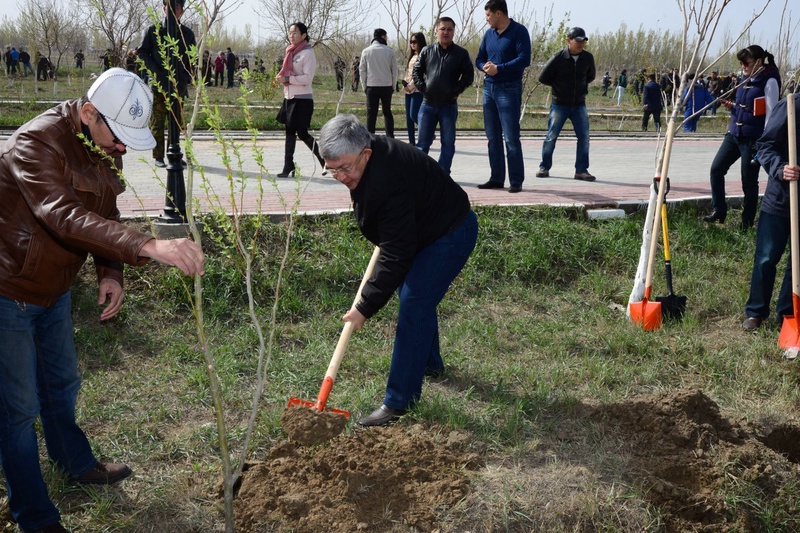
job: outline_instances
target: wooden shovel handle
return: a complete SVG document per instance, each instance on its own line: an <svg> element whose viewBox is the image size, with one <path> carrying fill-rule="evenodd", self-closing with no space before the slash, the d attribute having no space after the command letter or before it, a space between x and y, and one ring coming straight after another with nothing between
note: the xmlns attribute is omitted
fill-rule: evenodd
<svg viewBox="0 0 800 533"><path fill-rule="evenodd" d="M353 330L353 322L346 322L342 330L341 334L330 363L325 375L325 378L335 379L337 373ZM362 290L372 275L380 255L380 248L376 245L353 302L353 307L358 303Z"/></svg>
<svg viewBox="0 0 800 533"><path fill-rule="evenodd" d="M796 319L800 314L800 309L797 309L800 295L800 222L798 218L798 184L796 180L792 180L789 185L790 191L791 256L793 304L793 312ZM787 106L788 151L789 165L793 166L797 164L796 133L796 124L794 94L790 93L786 96Z"/></svg>

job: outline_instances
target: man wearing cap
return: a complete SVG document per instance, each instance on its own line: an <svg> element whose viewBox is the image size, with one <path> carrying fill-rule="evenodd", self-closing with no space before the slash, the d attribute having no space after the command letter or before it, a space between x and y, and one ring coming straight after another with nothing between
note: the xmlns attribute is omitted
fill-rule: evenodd
<svg viewBox="0 0 800 533"><path fill-rule="evenodd" d="M588 39L584 30L579 27L573 27L567 33L567 47L555 54L542 69L539 78L540 83L551 87L552 101L548 123L548 131L542 147L542 159L536 177L547 178L552 164L552 158L557 139L566 120L571 120L577 139L577 145L574 180L595 181L596 177L589 173L589 119L585 104L585 98L588 91L588 84L594 80L596 73L594 59L590 52L583 50Z"/></svg>
<svg viewBox="0 0 800 533"><path fill-rule="evenodd" d="M161 50L168 45L166 19L163 23L149 27L137 52L138 57L143 61L153 80L154 111L151 127L152 133L157 142L153 150L154 165L158 167L165 167L165 126L169 110L168 101L174 95L167 95L170 65L164 65ZM196 39L191 29L182 24L178 24L179 36L177 46L177 51L170 51L166 55L171 58L173 53L177 53L181 60L182 67L174 74L177 85L175 89L180 98L188 97L188 85L192 83L193 75L193 66L187 51L196 46ZM184 12L184 6L185 0L174 0L176 21L179 21ZM165 15L169 7L169 0L163 0Z"/></svg>
<svg viewBox="0 0 800 533"><path fill-rule="evenodd" d="M366 124L369 133L375 133L379 102L383 112L386 137L394 137L394 120L391 108L392 97L398 77L397 59L393 50L387 44L387 34L385 30L377 27L374 31L372 43L362 51L359 66L361 82L365 90L367 107Z"/></svg>
<svg viewBox="0 0 800 533"><path fill-rule="evenodd" d="M483 97L483 105L485 129L488 141L488 151L491 173L489 181L477 187L481 189L504 188L507 157L510 193L521 192L524 176L524 165L520 134L520 124L522 93L522 77L531 60L531 44L529 32L524 26L509 18L506 0L489 0L485 5L486 20L490 28L483 37L476 59L476 67L485 74ZM506 153L504 158L503 138L505 142Z"/></svg>
<svg viewBox="0 0 800 533"><path fill-rule="evenodd" d="M124 300L123 263L140 266L150 259L180 268L187 275L203 274L204 257L201 248L189 239L159 240L120 223L115 199L125 188L118 174L126 149L148 150L156 143L147 126L152 110L152 93L137 75L120 68L111 68L98 77L84 97L64 102L21 126L0 148L0 281L0 464L7 484L9 512L23 532L63 533L59 512L49 498L40 468L35 422L39 417L49 459L67 474L72 482L88 484L112 484L129 476L132 470L123 463L99 463L74 415L80 382L71 316L70 286L90 253L93 257L99 284L100 320L108 320L118 313Z"/></svg>

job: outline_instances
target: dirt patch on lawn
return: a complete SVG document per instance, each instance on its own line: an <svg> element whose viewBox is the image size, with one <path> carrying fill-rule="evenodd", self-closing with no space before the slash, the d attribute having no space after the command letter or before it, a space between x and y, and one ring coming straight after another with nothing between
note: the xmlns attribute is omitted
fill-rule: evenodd
<svg viewBox="0 0 800 533"><path fill-rule="evenodd" d="M766 433L748 424L734 422L722 416L718 405L701 391L692 390L643 397L627 402L588 408L587 418L603 425L611 437L624 444L627 454L624 477L640 486L646 499L659 510L667 531L725 532L762 530L764 516L759 516L765 509L749 505L743 496L768 503L780 497L783 488L798 481L800 470L796 464L800 426L783 425Z"/></svg>
<svg viewBox="0 0 800 533"><path fill-rule="evenodd" d="M800 480L800 428L789 423L765 432L723 417L718 406L699 390L646 396L615 404L580 406L553 432L530 446L531 453L512 460L507 456L487 458L471 433L415 424L355 431L308 448L293 441L278 442L266 461L254 464L245 473L235 501L239 531L313 532L486 531L501 529L512 531L594 531L598 530L696 532L761 531L759 509L731 503L731 495L758 492L762 502L784 497L783 488ZM639 496L618 489L622 486L634 487Z"/></svg>
<svg viewBox="0 0 800 533"><path fill-rule="evenodd" d="M413 527L420 531L432 531L438 522L437 511L453 506L469 492L468 471L477 469L482 463L479 456L466 450L471 435L456 431L442 433L440 428L401 425L357 431L350 435L342 435L315 447L304 447L292 441L282 441L273 448L267 461L251 465L244 474L236 502L237 526L243 532L275 531L345 533L360 531L390 532L394 526Z"/></svg>

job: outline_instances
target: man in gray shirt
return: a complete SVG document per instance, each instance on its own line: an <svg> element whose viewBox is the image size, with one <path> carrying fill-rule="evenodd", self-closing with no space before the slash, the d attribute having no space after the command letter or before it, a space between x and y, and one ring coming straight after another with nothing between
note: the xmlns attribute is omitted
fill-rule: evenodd
<svg viewBox="0 0 800 533"><path fill-rule="evenodd" d="M394 137L394 120L391 109L391 100L398 77L397 61L393 49L387 46L387 34L385 30L379 28L374 30L373 39L370 45L362 51L359 68L361 81L366 93L367 111L367 128L370 133L375 133L377 119L378 105L380 101L384 119L386 137Z"/></svg>

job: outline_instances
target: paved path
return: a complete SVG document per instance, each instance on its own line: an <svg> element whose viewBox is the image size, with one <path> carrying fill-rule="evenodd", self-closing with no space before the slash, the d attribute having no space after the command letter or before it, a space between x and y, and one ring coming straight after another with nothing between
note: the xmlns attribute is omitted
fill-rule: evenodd
<svg viewBox="0 0 800 533"><path fill-rule="evenodd" d="M477 135L461 135L457 140L452 175L464 188L475 205L554 205L590 208L615 207L648 201L658 147L654 133L625 137L602 133L592 136L590 171L599 178L593 184L574 180L575 137L566 133L558 140L550 179L535 178L542 142L542 136L523 137L523 148L527 176L521 193L511 194L504 190L480 190L475 187L489 178L486 139ZM241 212L285 213L296 201L299 213L341 212L350 209L349 191L329 176L324 177L306 147L298 142L296 161L304 175L301 180L281 179L263 183L265 192L259 204L258 185L259 168L253 156L253 142L239 136L234 142L241 144L241 179L237 164L232 164L237 181L237 203ZM721 136L677 137L673 148L670 169L671 190L668 199L709 199L708 169L721 141ZM166 181L166 170L153 168L149 152L131 152L125 159L125 174L130 189L120 197L119 206L124 217L160 216L165 202L164 187L156 177ZM221 200L212 202L231 212L228 172L222 162L221 145L206 137L197 137L194 144L197 159L202 168L202 179L197 170L193 172L195 198L201 199L201 210L208 210L211 203L200 185L204 180ZM265 171L277 172L282 168L283 137L272 135L259 138L255 145L262 151ZM742 195L737 163L729 172L728 195ZM762 192L767 181L762 171L760 183ZM430 154L438 158L438 142Z"/></svg>

